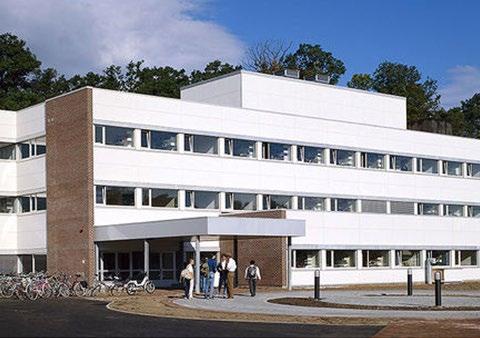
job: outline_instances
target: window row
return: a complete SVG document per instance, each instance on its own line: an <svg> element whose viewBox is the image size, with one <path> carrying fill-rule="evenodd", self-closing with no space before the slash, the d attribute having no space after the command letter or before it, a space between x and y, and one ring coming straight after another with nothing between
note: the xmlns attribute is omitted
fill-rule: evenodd
<svg viewBox="0 0 480 338"><path fill-rule="evenodd" d="M456 217L480 217L480 206L467 206L456 204L439 204L376 200L361 200L345 198L332 198L309 196L300 196L296 198L298 210L353 212L392 214L429 215L440 215ZM220 209L221 202L223 202L223 210L258 210L257 199L257 194L251 193L225 192L223 201L219 201L223 195L216 191L200 191L186 190L183 202L184 208L205 209ZM112 205L135 206L135 187L96 186L96 204ZM174 189L142 188L142 206L173 208L179 208L179 191ZM294 209L294 196L262 194L261 198L262 210L283 209Z"/></svg>
<svg viewBox="0 0 480 338"><path fill-rule="evenodd" d="M17 197L0 197L0 213L5 213L9 214L16 213L26 213L46 210L47 206L47 202L45 194L38 194L36 195L28 195Z"/></svg>
<svg viewBox="0 0 480 338"><path fill-rule="evenodd" d="M421 267L423 263L421 257L421 250L361 250L361 268L368 268L391 267L392 261L390 255L394 254L394 261L395 267ZM452 262L457 266L478 266L478 252L475 250L457 250L453 251L454 257L451 257L451 251L447 250L426 250L427 258L431 259L432 265L437 266L450 266ZM360 264L357 258L357 250L326 250L325 255L325 268L357 268ZM321 264L321 250L292 250L292 267L299 268L320 268Z"/></svg>
<svg viewBox="0 0 480 338"><path fill-rule="evenodd" d="M45 137L41 137L35 139L27 140L20 143L13 144L11 143L0 143L0 160L19 160L42 155L46 153L46 141Z"/></svg>
<svg viewBox="0 0 480 338"><path fill-rule="evenodd" d="M296 145L296 152L292 144L269 142L258 142L250 139L224 138L222 155L226 155L238 157L255 158L258 152L263 159L286 161L294 161L318 164L328 164L342 166L409 172L413 172L433 174L441 174L451 176L464 176L480 178L480 163L466 163L454 161L441 160L430 158L413 157L371 152L360 152L343 149L334 149L303 145ZM95 142L101 144L129 147L134 147L134 128L95 125ZM171 151L179 151L177 132L171 132L141 129L140 146L144 148ZM219 138L214 136L183 134L183 151L188 152L208 154L220 154L219 147Z"/></svg>

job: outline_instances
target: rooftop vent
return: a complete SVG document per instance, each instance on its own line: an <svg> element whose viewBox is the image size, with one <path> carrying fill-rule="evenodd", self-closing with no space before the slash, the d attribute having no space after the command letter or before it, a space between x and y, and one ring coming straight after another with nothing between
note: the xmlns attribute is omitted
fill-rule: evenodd
<svg viewBox="0 0 480 338"><path fill-rule="evenodd" d="M281 71L274 73L277 75L286 77L290 78L294 78L299 79L300 77L300 71L295 69L285 69Z"/></svg>
<svg viewBox="0 0 480 338"><path fill-rule="evenodd" d="M307 80L321 83L328 84L330 83L330 79L331 79L329 75L325 74L316 74L316 75L312 77L308 77L304 79Z"/></svg>

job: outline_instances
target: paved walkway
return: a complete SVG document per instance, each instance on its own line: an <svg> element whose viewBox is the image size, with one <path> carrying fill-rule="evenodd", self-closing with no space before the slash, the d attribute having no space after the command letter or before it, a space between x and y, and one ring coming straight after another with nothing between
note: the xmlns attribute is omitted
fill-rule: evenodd
<svg viewBox="0 0 480 338"><path fill-rule="evenodd" d="M480 318L480 311L447 311L385 310L364 310L354 309L305 307L268 303L268 299L291 297L313 297L313 291L283 291L285 292L260 293L255 297L251 297L247 294L238 295L232 300L218 298L211 300L206 300L202 298L197 298L190 300L175 300L176 304L188 307L208 310L285 315L316 316L335 316L381 318L401 317L406 318L423 318L427 319L456 318ZM358 291L322 290L321 295L321 300L327 302L345 304L377 305L384 306L434 306L434 291L424 290L418 291L411 297L402 295L400 290L362 290ZM442 303L446 307L469 306L480 306L480 291L443 291Z"/></svg>

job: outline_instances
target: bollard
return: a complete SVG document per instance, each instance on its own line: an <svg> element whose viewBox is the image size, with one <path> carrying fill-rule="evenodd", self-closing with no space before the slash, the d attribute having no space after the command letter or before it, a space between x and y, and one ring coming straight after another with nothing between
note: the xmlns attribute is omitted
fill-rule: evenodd
<svg viewBox="0 0 480 338"><path fill-rule="evenodd" d="M320 300L320 270L315 270L314 279L314 300Z"/></svg>
<svg viewBox="0 0 480 338"><path fill-rule="evenodd" d="M435 295L435 306L440 306L442 305L441 294L441 273L439 272L435 272Z"/></svg>
<svg viewBox="0 0 480 338"><path fill-rule="evenodd" d="M407 294L408 296L412 296L413 294L413 279L412 270L410 267L407 271Z"/></svg>

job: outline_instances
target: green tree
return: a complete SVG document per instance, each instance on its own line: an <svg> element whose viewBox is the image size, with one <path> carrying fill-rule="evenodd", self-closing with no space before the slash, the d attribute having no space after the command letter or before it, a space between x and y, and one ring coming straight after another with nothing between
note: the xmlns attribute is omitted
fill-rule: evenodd
<svg viewBox="0 0 480 338"><path fill-rule="evenodd" d="M0 109L15 110L23 108L27 105L34 104L38 102L35 94L32 90L30 80L40 69L41 62L36 57L26 46L25 42L14 35L8 33L0 35Z"/></svg>
<svg viewBox="0 0 480 338"><path fill-rule="evenodd" d="M440 107L440 96L437 91L438 87L436 81L429 78L422 80L422 76L419 70L414 66L410 66L386 61L381 63L370 77L371 81L371 87L369 84L368 74L354 74L348 86L361 89L370 89L376 92L395 95L402 96L407 98L407 108L408 122L410 125L418 121L427 119L431 119L438 115Z"/></svg>
<svg viewBox="0 0 480 338"><path fill-rule="evenodd" d="M370 75L368 74L354 74L351 79L347 84L348 87L357 89L366 90L372 90L373 85L373 81Z"/></svg>
<svg viewBox="0 0 480 338"><path fill-rule="evenodd" d="M324 74L330 76L330 84L334 84L338 83L340 77L345 73L346 69L342 61L334 57L332 53L323 50L320 45L300 44L297 50L293 53L286 56L285 61L285 66L288 68L292 68L300 70L300 76L303 78L308 78L313 77L317 74Z"/></svg>
<svg viewBox="0 0 480 338"><path fill-rule="evenodd" d="M480 93L475 93L471 98L461 102L461 106L460 108L463 114L465 122L465 136L470 137L476 138L480 138Z"/></svg>
<svg viewBox="0 0 480 338"><path fill-rule="evenodd" d="M190 75L190 83L195 83L213 78L236 71L241 69L241 66L235 66L228 63L222 63L220 60L216 60L209 63L205 66L204 71L193 70Z"/></svg>

